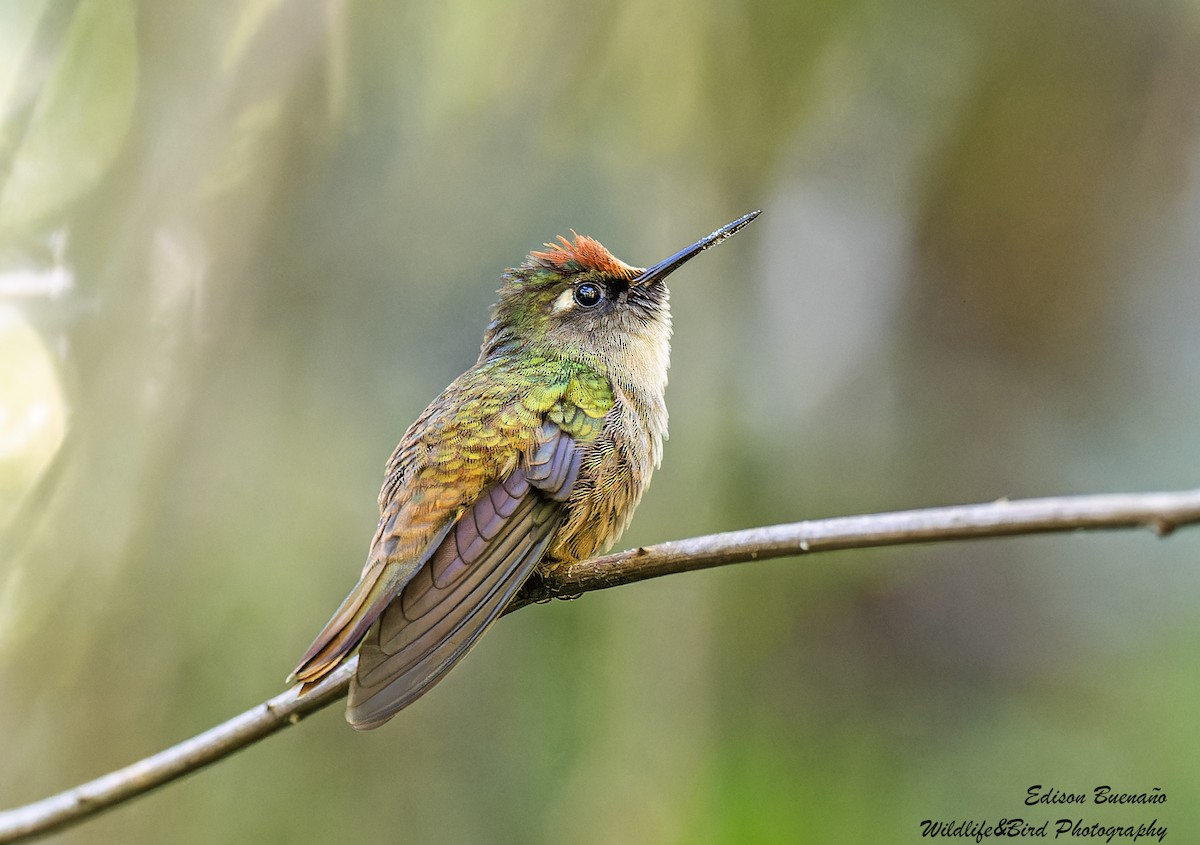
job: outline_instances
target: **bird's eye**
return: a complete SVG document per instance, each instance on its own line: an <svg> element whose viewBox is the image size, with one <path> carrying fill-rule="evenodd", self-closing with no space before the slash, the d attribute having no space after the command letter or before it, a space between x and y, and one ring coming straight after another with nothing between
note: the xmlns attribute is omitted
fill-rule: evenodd
<svg viewBox="0 0 1200 845"><path fill-rule="evenodd" d="M592 308L599 304L603 298L603 290L600 285L594 283L586 282L575 287L574 292L574 300L581 308Z"/></svg>

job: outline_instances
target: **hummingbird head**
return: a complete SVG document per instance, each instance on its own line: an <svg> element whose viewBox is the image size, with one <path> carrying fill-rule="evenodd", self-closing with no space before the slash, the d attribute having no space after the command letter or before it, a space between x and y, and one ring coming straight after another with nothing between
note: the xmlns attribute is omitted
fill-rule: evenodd
<svg viewBox="0 0 1200 845"><path fill-rule="evenodd" d="M670 333L669 292L661 279L637 286L632 282L643 271L618 259L596 239L572 232L573 240L559 236L558 242L531 252L518 267L506 270L483 349L484 357L526 346L547 347L573 357L577 354L606 360L613 349L629 345L635 337L667 343Z"/></svg>
<svg viewBox="0 0 1200 845"><path fill-rule="evenodd" d="M530 347L549 348L567 356L595 359L618 371L637 374L651 368L664 384L671 327L666 277L685 262L736 232L758 215L756 210L650 268L636 268L620 260L595 239L572 232L573 240L561 237L544 250L531 252L520 266L506 271L483 345L480 360Z"/></svg>

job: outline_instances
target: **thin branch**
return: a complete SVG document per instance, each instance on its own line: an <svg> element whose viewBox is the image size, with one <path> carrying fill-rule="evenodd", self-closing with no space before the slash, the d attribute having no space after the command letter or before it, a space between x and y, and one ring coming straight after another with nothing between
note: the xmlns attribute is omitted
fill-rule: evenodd
<svg viewBox="0 0 1200 845"><path fill-rule="evenodd" d="M1200 489L1173 493L1118 494L1011 501L809 521L718 534L644 547L568 565L531 581L505 612L554 598L573 598L583 593L671 574L742 562L825 551L1054 532L1145 527L1164 537L1178 527L1200 523ZM290 725L344 697L357 660L353 658L302 697L295 687L201 734L119 770L40 801L0 813L0 844L36 837L76 823L219 760Z"/></svg>

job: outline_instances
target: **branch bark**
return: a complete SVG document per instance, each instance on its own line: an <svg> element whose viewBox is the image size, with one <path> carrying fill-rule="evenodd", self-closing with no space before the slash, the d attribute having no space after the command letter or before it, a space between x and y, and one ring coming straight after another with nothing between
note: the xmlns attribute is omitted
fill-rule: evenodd
<svg viewBox="0 0 1200 845"><path fill-rule="evenodd" d="M638 548L561 567L550 574L535 576L506 609L507 613L525 606L666 575L742 562L836 550L1080 530L1150 528L1163 537L1182 526L1200 523L1200 489L1181 492L1099 495L1009 501L808 521L710 535ZM31 804L0 812L0 844L34 838L79 822L219 760L290 725L344 697L358 660L354 657L303 696L295 687L209 730L158 753L89 782Z"/></svg>

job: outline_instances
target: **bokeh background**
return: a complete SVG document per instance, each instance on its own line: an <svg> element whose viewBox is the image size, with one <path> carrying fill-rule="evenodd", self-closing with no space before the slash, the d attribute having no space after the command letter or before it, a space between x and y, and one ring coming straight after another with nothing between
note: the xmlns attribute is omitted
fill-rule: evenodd
<svg viewBox="0 0 1200 845"><path fill-rule="evenodd" d="M754 207L763 218L673 279L676 332L667 459L622 546L804 518L1039 495L1194 487L1200 448L1200 7L1191 2L703 2L550 3L221 0L13 0L0 7L0 806L22 804L150 754L280 692L284 676L356 577L374 525L383 464L401 433L437 391L474 360L501 269L569 227L597 237L628 261L647 265ZM1100 822L1167 822L1172 840L1200 837L1200 533L1159 540L1147 532L1033 538L858 552L736 566L627 587L508 616L443 684L381 731L355 735L335 707L200 774L55 838L63 843L341 842L701 843L917 841L921 819L1060 818L1022 805L1026 788L1166 790L1166 806L1065 813Z"/></svg>

